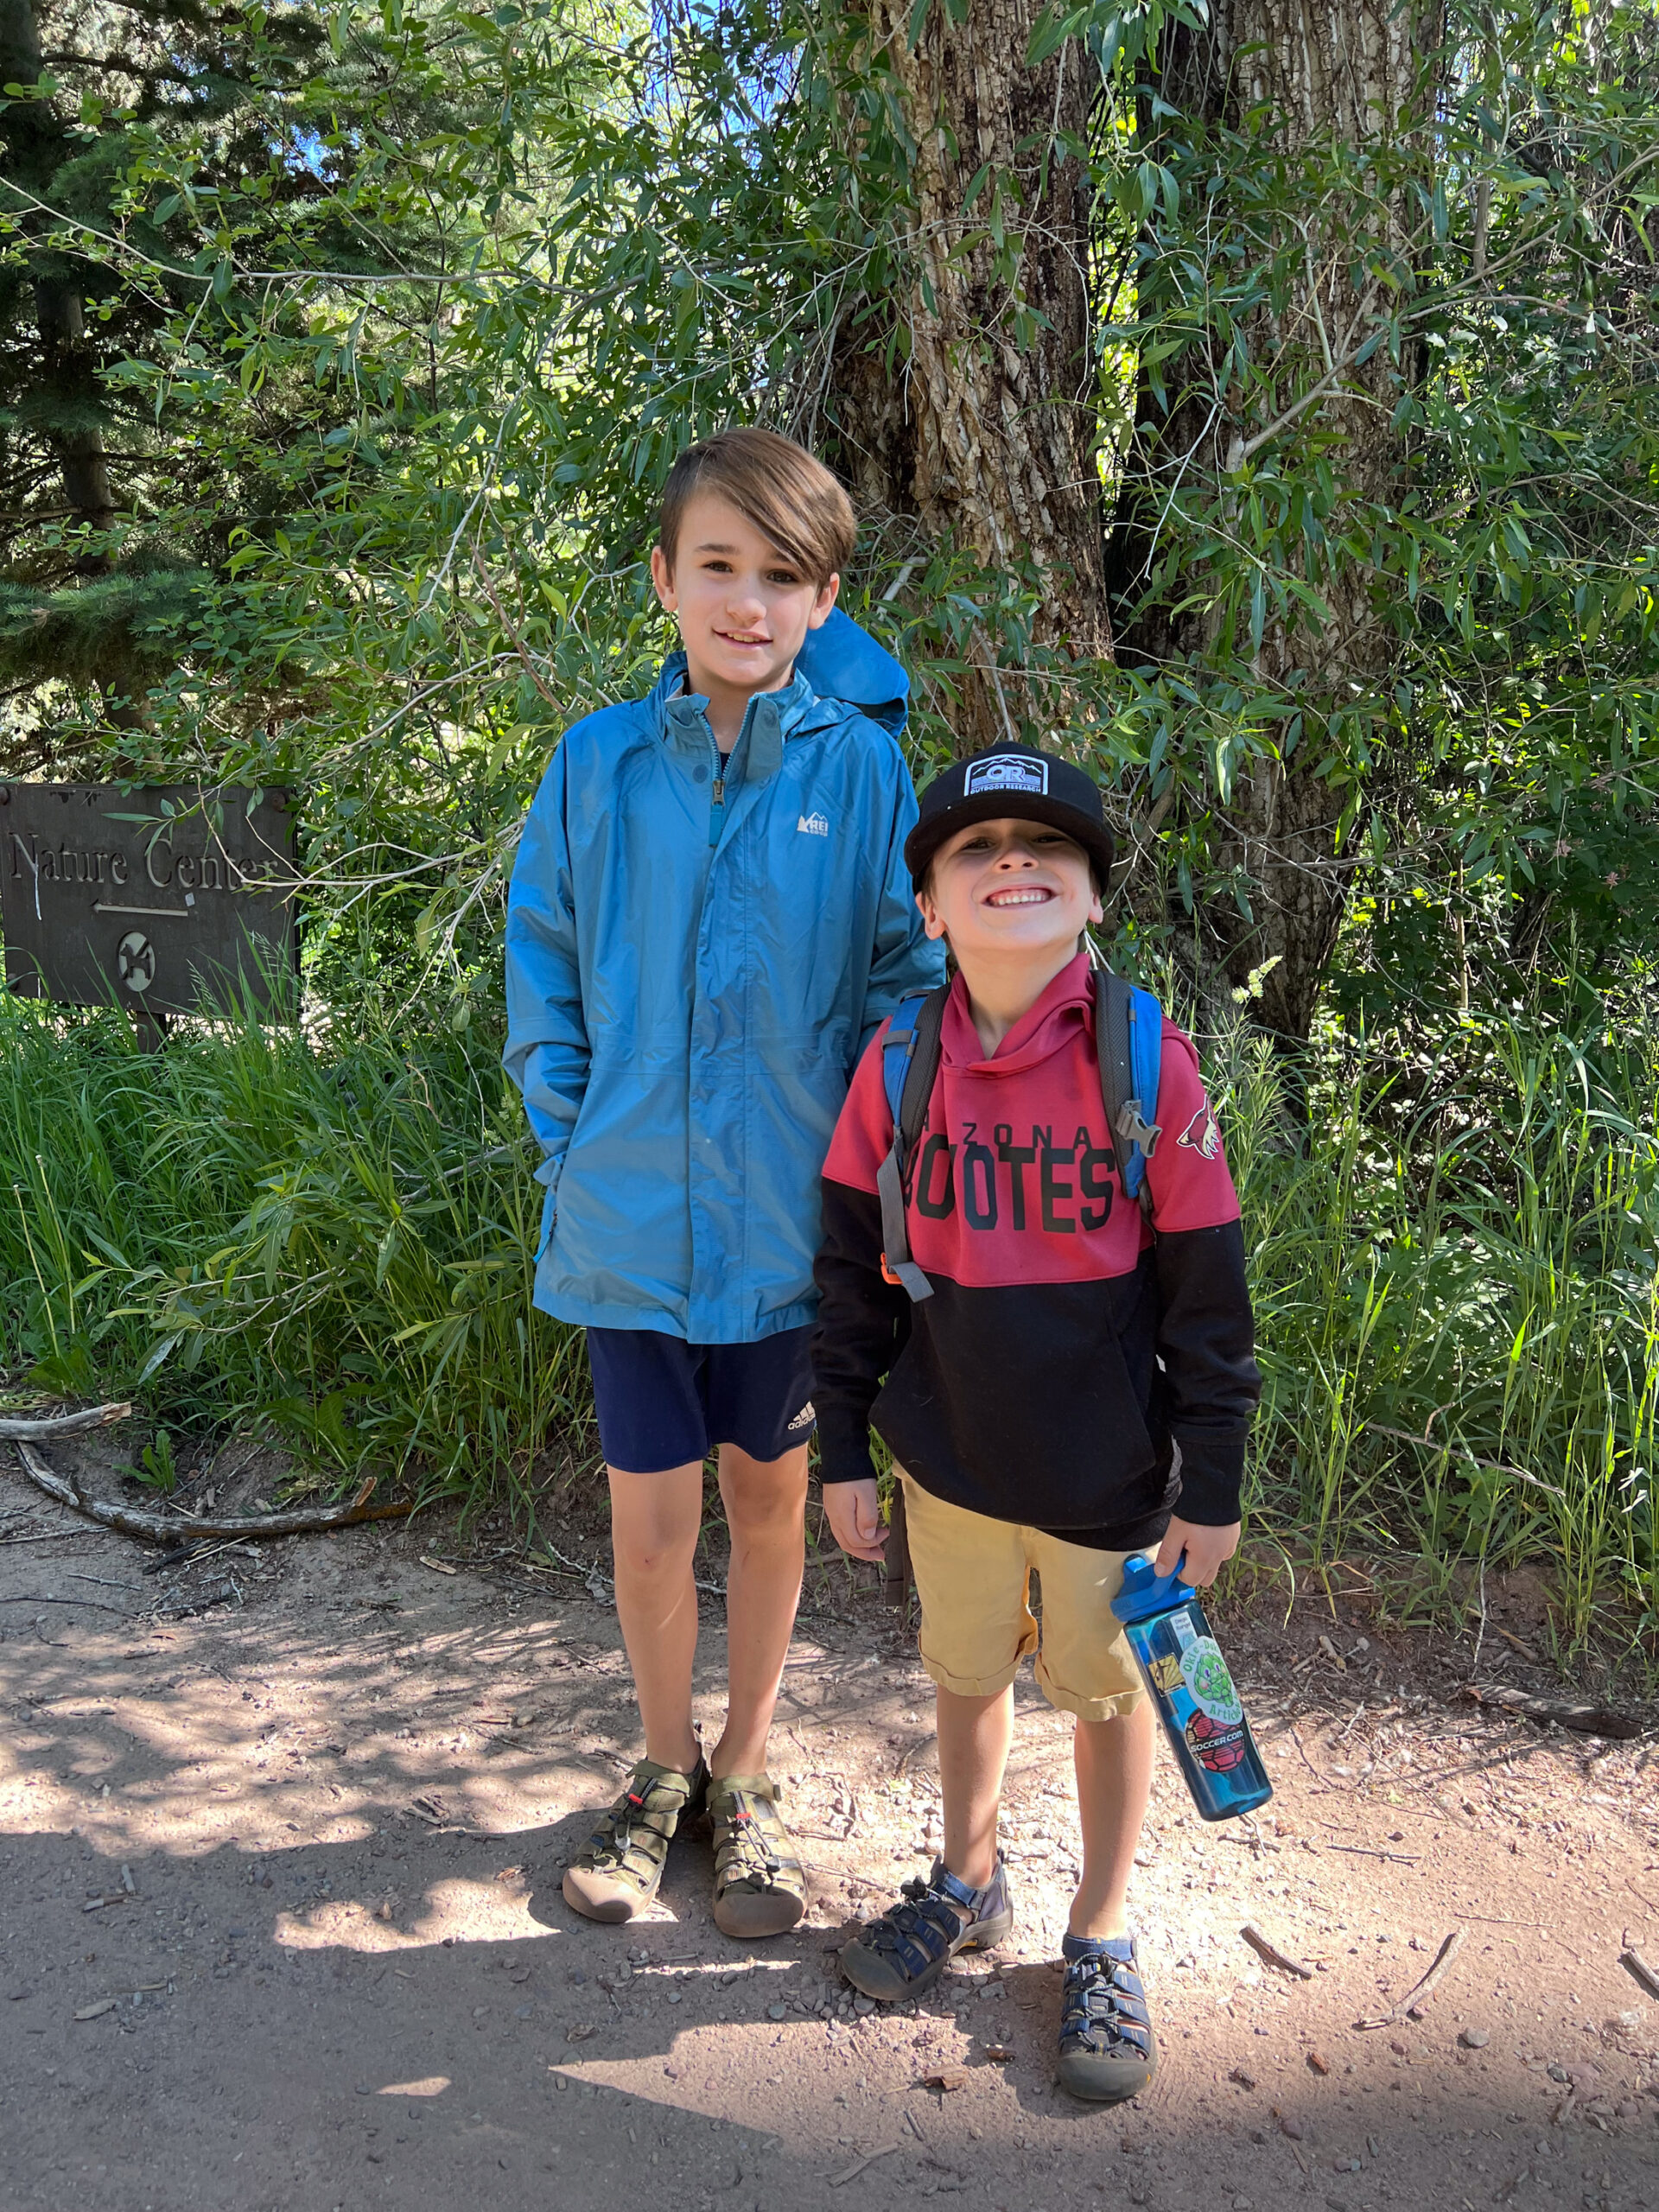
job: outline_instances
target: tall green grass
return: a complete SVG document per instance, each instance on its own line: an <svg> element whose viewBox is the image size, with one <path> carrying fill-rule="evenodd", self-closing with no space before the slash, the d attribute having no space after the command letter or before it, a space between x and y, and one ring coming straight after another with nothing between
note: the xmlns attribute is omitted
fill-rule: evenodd
<svg viewBox="0 0 1659 2212"><path fill-rule="evenodd" d="M1659 1073L1649 1040L1637 1036L1594 1055L1547 1024L1488 1021L1448 1040L1459 1072L1440 1084L1410 1112L1389 1096L1405 1074L1381 1052L1351 1052L1313 1097L1306 1129L1292 1121L1269 1046L1239 1024L1217 1042L1212 1067L1244 1214L1265 1389L1254 1441L1251 1493L1259 1521L1325 1560L1348 1547L1414 1553L1429 1590L1443 1595L1467 1564L1546 1564L1567 1643L1581 1642L1601 1605L1649 1635L1659 1623L1652 1476L1659 1370Z"/></svg>
<svg viewBox="0 0 1659 2212"><path fill-rule="evenodd" d="M137 1051L119 1016L63 1017L0 996L0 1298L5 1363L59 1389L141 1392L160 1414L189 1423L270 1418L327 1467L416 1469L429 1484L480 1496L522 1481L532 1454L555 1436L580 1437L588 1418L584 1364L571 1335L534 1313L530 1300L542 1192L520 1108L488 1048L450 1035L406 1041L370 1034L316 1046L300 1033L245 1022L188 1026L154 1055Z"/></svg>
<svg viewBox="0 0 1659 2212"><path fill-rule="evenodd" d="M4 1363L63 1389L140 1392L162 1416L188 1422L270 1418L327 1469L394 1468L478 1500L516 1492L533 1454L553 1441L592 1450L585 1365L571 1335L534 1313L530 1298L541 1193L519 1107L486 1043L374 1033L318 1041L247 1023L195 1027L146 1056L113 1016L63 1017L0 996L0 1288ZM1589 1052L1542 1021L1471 1024L1447 1039L1445 1069L1397 1069L1380 1050L1333 1058L1303 1120L1290 1115L1270 1047L1240 1018L1205 1047L1244 1211L1265 1389L1249 1491L1254 1524L1314 1559L1408 1553L1432 1597L1474 1564L1546 1563L1567 1641L1581 1639L1601 1605L1650 1633L1659 1618L1651 1475L1659 1368L1659 1050L1639 1033ZM1408 1110L1398 1094L1410 1075L1421 1103Z"/></svg>

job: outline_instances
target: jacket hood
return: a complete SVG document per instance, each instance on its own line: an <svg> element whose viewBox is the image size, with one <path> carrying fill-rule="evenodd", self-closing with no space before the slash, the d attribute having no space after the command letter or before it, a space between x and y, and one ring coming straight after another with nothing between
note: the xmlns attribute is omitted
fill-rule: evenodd
<svg viewBox="0 0 1659 2212"><path fill-rule="evenodd" d="M852 706L897 737L902 734L907 719L908 677L895 658L837 607L817 631L810 632L797 660L791 683L780 693L757 696L775 699L786 722L791 707L801 704L808 692L814 697ZM648 702L659 718L666 718L669 702L678 695L688 662L683 650L667 658Z"/></svg>
<svg viewBox="0 0 1659 2212"><path fill-rule="evenodd" d="M902 734L907 719L908 677L897 660L837 607L817 631L810 631L795 666L819 696L840 700L855 707L897 737Z"/></svg>

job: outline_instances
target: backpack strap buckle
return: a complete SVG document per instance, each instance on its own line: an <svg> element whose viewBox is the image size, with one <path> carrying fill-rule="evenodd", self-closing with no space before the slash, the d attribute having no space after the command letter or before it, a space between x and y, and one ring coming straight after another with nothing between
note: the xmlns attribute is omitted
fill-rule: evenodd
<svg viewBox="0 0 1659 2212"><path fill-rule="evenodd" d="M1138 1146L1145 1158L1149 1159L1154 1155L1158 1140L1161 1134L1161 1126L1146 1122L1139 1098L1132 1098L1125 1102L1117 1118L1115 1129L1128 1143Z"/></svg>

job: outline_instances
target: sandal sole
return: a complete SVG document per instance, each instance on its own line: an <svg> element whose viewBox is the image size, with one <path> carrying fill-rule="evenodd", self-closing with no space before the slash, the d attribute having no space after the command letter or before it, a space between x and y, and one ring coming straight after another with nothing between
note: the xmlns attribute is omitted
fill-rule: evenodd
<svg viewBox="0 0 1659 2212"><path fill-rule="evenodd" d="M584 1917L604 1924L619 1924L633 1919L655 1898L655 1890L649 1896L602 1876L574 1867L566 1869L562 1882L562 1892L567 1904Z"/></svg>
<svg viewBox="0 0 1659 2212"><path fill-rule="evenodd" d="M1078 2101L1104 2106L1132 2101L1151 2085L1156 2072L1156 2060L1146 2067L1131 2069L1106 2069L1080 2055L1069 2071L1067 2057L1062 2056L1056 2077L1058 2085Z"/></svg>
<svg viewBox="0 0 1659 2212"><path fill-rule="evenodd" d="M739 1893L718 1899L714 1905L715 1925L726 1936L743 1942L782 1935L797 1926L805 1913L805 1899L787 1894Z"/></svg>

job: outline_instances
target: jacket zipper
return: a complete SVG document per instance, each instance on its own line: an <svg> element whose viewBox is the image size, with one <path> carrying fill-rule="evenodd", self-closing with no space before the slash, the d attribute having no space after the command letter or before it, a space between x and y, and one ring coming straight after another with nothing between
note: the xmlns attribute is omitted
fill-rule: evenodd
<svg viewBox="0 0 1659 2212"><path fill-rule="evenodd" d="M723 773L717 773L713 783L709 842L711 849L718 843L721 830L723 824L725 801L725 778Z"/></svg>

